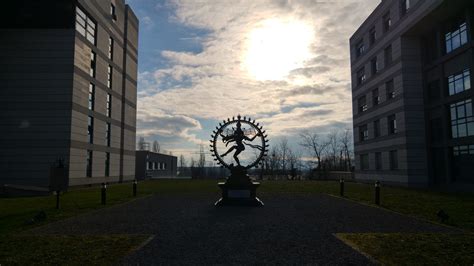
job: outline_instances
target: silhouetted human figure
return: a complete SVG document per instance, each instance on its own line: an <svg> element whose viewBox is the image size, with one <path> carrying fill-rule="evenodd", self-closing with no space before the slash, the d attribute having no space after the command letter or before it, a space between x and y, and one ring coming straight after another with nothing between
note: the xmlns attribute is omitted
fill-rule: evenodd
<svg viewBox="0 0 474 266"><path fill-rule="evenodd" d="M226 144L226 145L231 142L235 142L235 145L230 148L229 149L229 150L219 156L224 157L231 152L235 150L233 157L239 166L240 166L240 162L238 158L238 156L241 152L245 150L244 140L251 141L253 141L259 134L254 135L252 138L247 137L242 130L240 121L238 121L236 125L236 129L235 129L233 134L229 136L223 136L223 140Z"/></svg>

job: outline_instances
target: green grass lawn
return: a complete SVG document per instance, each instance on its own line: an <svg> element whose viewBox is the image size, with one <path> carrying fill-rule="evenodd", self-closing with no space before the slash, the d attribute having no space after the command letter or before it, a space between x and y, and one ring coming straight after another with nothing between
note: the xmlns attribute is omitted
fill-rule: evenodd
<svg viewBox="0 0 474 266"><path fill-rule="evenodd" d="M352 247L370 257L383 265L474 265L474 234L447 234L439 233L435 234L419 233L364 233L362 234L337 234L337 237Z"/></svg>
<svg viewBox="0 0 474 266"><path fill-rule="evenodd" d="M18 233L34 227L109 206L133 200L131 183L108 185L107 206L100 205L100 187L82 188L73 188L61 196L61 210L55 210L55 196L20 198L0 198L0 250L0 263L11 264L40 264L44 262L35 261L58 243L63 243L59 246L79 247L81 254L93 264L107 264L114 263L101 256L116 248L122 250L132 248L139 240L134 236L91 236L86 237L62 236L30 236ZM472 259L472 255L465 255L465 250L474 250L472 233L456 235L436 234L370 234L343 234L339 237L385 264L415 264L420 261L426 264L462 264ZM438 222L436 214L442 208L450 217L447 224L474 232L474 194L462 193L444 193L425 190L391 187L381 185L381 207L411 216ZM172 195L194 193L212 195L219 197L220 191L215 180L152 180L138 183L138 198L153 194ZM339 196L339 182L333 181L263 181L257 193L266 197L279 194L315 194L322 193ZM373 206L374 196L374 185L345 182L345 198ZM71 250L66 248L55 257L47 257L54 264L63 264L63 259L75 256ZM32 224L28 222L42 210L46 215L46 219ZM417 260L413 246L425 249L417 249L425 254ZM97 243L103 243L105 247L95 250ZM445 254L444 260L431 254ZM19 249L8 249L6 242ZM124 239L124 246L115 238ZM452 251L453 257L445 259ZM430 256L440 261L436 263ZM28 245L20 247L26 241Z"/></svg>
<svg viewBox="0 0 474 266"><path fill-rule="evenodd" d="M149 237L141 235L109 235L105 236L97 235L69 236L59 235L3 235L0 239L0 265L115 265L119 259L128 254L135 249Z"/></svg>
<svg viewBox="0 0 474 266"><path fill-rule="evenodd" d="M55 196L20 198L0 198L0 234L24 230L45 223L55 221L104 207L100 202L100 187L92 187L90 188L75 188L61 195L61 210L55 210ZM458 193L445 193L414 189L390 187L381 186L381 207L408 215L433 221L438 221L436 214L438 210L443 209L450 217L448 224L465 229L474 230L474 194ZM216 180L152 180L138 183L138 197L154 194L198 193L220 195ZM339 196L339 183L334 181L263 181L258 193L263 193L268 195L284 193L298 194L324 193ZM373 185L345 182L345 198L373 205L374 191ZM132 187L131 183L109 185L107 193L107 206L126 202L132 200ZM46 220L30 225L26 223L41 211L45 211L47 217Z"/></svg>

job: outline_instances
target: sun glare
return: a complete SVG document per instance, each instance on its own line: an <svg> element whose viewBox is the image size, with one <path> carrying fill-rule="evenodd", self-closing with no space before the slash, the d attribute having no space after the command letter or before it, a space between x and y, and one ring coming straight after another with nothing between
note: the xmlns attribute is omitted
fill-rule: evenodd
<svg viewBox="0 0 474 266"><path fill-rule="evenodd" d="M311 54L310 49L310 45L314 37L314 32L311 26L301 21L291 20L272 19L261 22L261 25L249 32L247 43L246 52L244 56L244 67L249 73L254 78L258 80L281 80L288 74L290 70L301 67L304 61L310 58Z"/></svg>

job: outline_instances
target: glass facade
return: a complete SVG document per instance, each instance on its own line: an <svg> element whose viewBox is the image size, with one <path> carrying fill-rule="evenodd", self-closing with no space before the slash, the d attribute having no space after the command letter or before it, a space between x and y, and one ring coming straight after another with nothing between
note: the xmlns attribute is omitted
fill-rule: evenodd
<svg viewBox="0 0 474 266"><path fill-rule="evenodd" d="M111 94L107 94L106 110L106 115L107 117L111 117L111 110L112 106L111 108L112 102L112 96Z"/></svg>
<svg viewBox="0 0 474 266"><path fill-rule="evenodd" d="M472 110L472 100L470 99L455 103L450 105L451 129L452 134L452 138L458 138L470 136L474 136L474 118Z"/></svg>
<svg viewBox="0 0 474 266"><path fill-rule="evenodd" d="M106 123L106 134L105 138L106 142L106 146L110 147L111 139L111 125L110 123Z"/></svg>
<svg viewBox="0 0 474 266"><path fill-rule="evenodd" d="M369 158L368 154L361 154L360 157L360 164L361 170L368 170L369 168Z"/></svg>
<svg viewBox="0 0 474 266"><path fill-rule="evenodd" d="M87 150L86 167L86 176L88 177L92 177L92 173L93 153L91 150Z"/></svg>
<svg viewBox="0 0 474 266"><path fill-rule="evenodd" d="M87 16L85 12L78 7L76 7L76 31L80 33L83 36L91 43L94 45L96 44L96 23L88 16Z"/></svg>
<svg viewBox="0 0 474 266"><path fill-rule="evenodd" d="M89 86L88 104L88 109L90 110L94 110L95 94L95 88L94 84L90 83Z"/></svg>
<svg viewBox="0 0 474 266"><path fill-rule="evenodd" d="M95 77L96 71L96 54L95 52L91 52L90 63L90 71L89 73L91 77Z"/></svg>
<svg viewBox="0 0 474 266"><path fill-rule="evenodd" d="M88 116L88 126L87 130L88 134L88 142L91 144L93 144L93 137L94 125L94 121L92 116Z"/></svg>
<svg viewBox="0 0 474 266"><path fill-rule="evenodd" d="M470 71L470 69L466 69L461 73L449 76L448 81L449 95L453 95L462 92L471 88Z"/></svg>
<svg viewBox="0 0 474 266"><path fill-rule="evenodd" d="M107 80L107 87L111 89L112 89L112 84L113 70L112 66L109 65L108 67Z"/></svg>
<svg viewBox="0 0 474 266"><path fill-rule="evenodd" d="M111 37L109 37L109 41L108 54L108 58L111 60L113 60L114 48L114 39Z"/></svg>
<svg viewBox="0 0 474 266"><path fill-rule="evenodd" d="M395 150L393 150L389 152L390 169L393 170L394 170L398 169L399 165L398 164L398 152Z"/></svg>
<svg viewBox="0 0 474 266"><path fill-rule="evenodd" d="M466 22L462 22L457 28L452 31L445 34L445 39L446 53L449 53L467 43L468 40L467 35L467 26Z"/></svg>
<svg viewBox="0 0 474 266"><path fill-rule="evenodd" d="M105 165L105 176L108 176L106 177L110 176L110 153L108 152L106 152Z"/></svg>

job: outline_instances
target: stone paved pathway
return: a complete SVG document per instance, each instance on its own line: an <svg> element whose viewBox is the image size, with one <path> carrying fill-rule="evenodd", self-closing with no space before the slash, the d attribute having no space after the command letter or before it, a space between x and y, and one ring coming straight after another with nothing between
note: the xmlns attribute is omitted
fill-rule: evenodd
<svg viewBox="0 0 474 266"><path fill-rule="evenodd" d="M450 231L451 229L424 222L377 208L367 206L326 195L282 195L276 196L264 194L261 198L266 206L262 208L230 207L216 208L212 205L218 196L209 196L185 194L172 196L156 195L44 226L35 230L36 233L73 234L152 234L156 237L140 250L123 259L122 264L145 265L256 265L268 264L291 265L312 265L316 264L333 265L350 264L363 265L372 264L369 260L337 239L333 234L341 232L425 232Z"/></svg>

